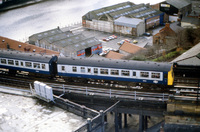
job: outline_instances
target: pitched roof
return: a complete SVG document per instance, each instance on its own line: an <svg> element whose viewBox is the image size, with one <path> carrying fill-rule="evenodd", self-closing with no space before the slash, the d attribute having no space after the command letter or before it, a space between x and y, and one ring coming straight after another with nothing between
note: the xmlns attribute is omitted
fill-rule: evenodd
<svg viewBox="0 0 200 132"><path fill-rule="evenodd" d="M109 18L113 19L114 20L122 16L127 16L127 17L143 19L144 18L148 18L162 13L161 11L150 8L148 5L142 4L135 5L134 3L130 2L126 2L118 4L111 6L110 6L95 10L88 12L85 16L84 14L83 19L89 20L91 21L93 19L100 20L104 19L109 16Z"/></svg>
<svg viewBox="0 0 200 132"><path fill-rule="evenodd" d="M54 51L52 50L46 49L39 47L36 46L31 44L21 42L14 40L4 37L0 36L0 42L2 42L2 45L1 43L0 48L4 49L8 49L7 45L9 45L9 49L20 51L25 52L35 53L46 54L50 55L54 54L55 55L59 55L59 52Z"/></svg>
<svg viewBox="0 0 200 132"><path fill-rule="evenodd" d="M177 8L180 9L184 7L189 5L190 4L191 4L189 0L166 0L166 2L170 4L171 5L172 5Z"/></svg>
<svg viewBox="0 0 200 132"><path fill-rule="evenodd" d="M181 21L181 22L185 22L190 23L195 25L200 26L200 19L191 17L183 17Z"/></svg>
<svg viewBox="0 0 200 132"><path fill-rule="evenodd" d="M178 57L171 62L177 62L186 61L183 63L187 63L187 60L189 60L191 58L196 58L196 61L192 63L198 64L196 63L200 64L200 43L199 43L193 47ZM190 64L192 62L188 62L191 66L193 64Z"/></svg>
<svg viewBox="0 0 200 132"><path fill-rule="evenodd" d="M136 28L137 26L140 22L144 22L144 20L136 18L130 18L123 16L121 16L121 17L115 20L114 23L116 25L118 25L123 26Z"/></svg>
<svg viewBox="0 0 200 132"><path fill-rule="evenodd" d="M128 43L129 42L125 42L123 43L125 44L121 45L120 50L122 50L128 53L130 53L134 54L140 51L140 50L144 50L145 48L140 47L134 44Z"/></svg>
<svg viewBox="0 0 200 132"><path fill-rule="evenodd" d="M109 53L104 57L111 59L121 59L125 56L121 54L113 51L109 51Z"/></svg>

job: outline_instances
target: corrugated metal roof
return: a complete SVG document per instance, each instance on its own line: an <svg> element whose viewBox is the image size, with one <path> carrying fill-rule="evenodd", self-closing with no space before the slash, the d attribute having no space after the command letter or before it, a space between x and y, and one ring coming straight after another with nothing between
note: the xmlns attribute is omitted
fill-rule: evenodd
<svg viewBox="0 0 200 132"><path fill-rule="evenodd" d="M200 19L191 17L183 17L181 21L182 22L184 22L194 24L200 26Z"/></svg>
<svg viewBox="0 0 200 132"><path fill-rule="evenodd" d="M166 0L167 3L174 6L175 7L179 9L183 8L184 7L189 5L190 3L191 5L190 1L186 0Z"/></svg>
<svg viewBox="0 0 200 132"><path fill-rule="evenodd" d="M70 52L74 52L85 49L92 46L100 44L101 42L94 37L90 38L86 38L84 35L80 34L76 35L75 35L62 40L58 41L54 43L52 43L52 44L70 51Z"/></svg>
<svg viewBox="0 0 200 132"><path fill-rule="evenodd" d="M161 11L150 8L148 5L142 4L135 5L134 3L130 2L125 2L123 3L117 4L112 6L106 7L92 11L88 12L87 14L83 16L83 19L92 20L92 19L101 20L102 16L108 15L109 16L114 20L122 16L141 18L146 18L159 14L163 13Z"/></svg>
<svg viewBox="0 0 200 132"><path fill-rule="evenodd" d="M187 51L172 61L172 62L176 62L187 61L188 58L188 64L190 64L190 63L189 59L194 58L198 59L200 63L199 53L200 55L200 43L199 43L192 48Z"/></svg>
<svg viewBox="0 0 200 132"><path fill-rule="evenodd" d="M28 38L33 37L34 37L38 40L40 40L44 38L58 34L62 33L63 32L59 29L61 28L57 28L50 30L39 33L33 35Z"/></svg>
<svg viewBox="0 0 200 132"><path fill-rule="evenodd" d="M114 23L116 25L118 25L123 26L136 28L137 26L140 22L144 22L144 20L135 18L128 18L124 16L121 16L121 17L115 20Z"/></svg>

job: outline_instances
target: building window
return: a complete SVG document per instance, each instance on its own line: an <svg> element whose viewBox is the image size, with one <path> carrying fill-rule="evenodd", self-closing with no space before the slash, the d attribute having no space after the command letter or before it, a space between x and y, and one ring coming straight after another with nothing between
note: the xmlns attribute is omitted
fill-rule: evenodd
<svg viewBox="0 0 200 132"><path fill-rule="evenodd" d="M44 64L42 64L42 69L46 69L46 65Z"/></svg>
<svg viewBox="0 0 200 132"><path fill-rule="evenodd" d="M61 66L61 70L64 71L65 71L65 66Z"/></svg>
<svg viewBox="0 0 200 132"><path fill-rule="evenodd" d="M3 64L6 64L6 59L1 59L1 63Z"/></svg>
<svg viewBox="0 0 200 132"><path fill-rule="evenodd" d="M147 72L141 72L140 75L142 77L148 78L149 77L149 73Z"/></svg>
<svg viewBox="0 0 200 132"><path fill-rule="evenodd" d="M119 70L111 70L111 75L119 75Z"/></svg>
<svg viewBox="0 0 200 132"><path fill-rule="evenodd" d="M159 80L160 76L160 73L152 73L151 76L151 78L158 78Z"/></svg>
<svg viewBox="0 0 200 132"><path fill-rule="evenodd" d="M38 63L33 63L33 67L39 69L40 69L40 64Z"/></svg>
<svg viewBox="0 0 200 132"><path fill-rule="evenodd" d="M103 74L108 74L108 69L100 69L100 73Z"/></svg>
<svg viewBox="0 0 200 132"><path fill-rule="evenodd" d="M133 76L136 76L136 72L134 70L133 72Z"/></svg>
<svg viewBox="0 0 200 132"><path fill-rule="evenodd" d="M85 67L81 67L81 72L84 73L85 73Z"/></svg>
<svg viewBox="0 0 200 132"><path fill-rule="evenodd" d="M94 68L94 74L98 74L98 68Z"/></svg>
<svg viewBox="0 0 200 132"><path fill-rule="evenodd" d="M126 70L122 70L121 73L122 76L130 76L130 72Z"/></svg>
<svg viewBox="0 0 200 132"><path fill-rule="evenodd" d="M14 65L14 60L8 60L8 64L10 65Z"/></svg>
<svg viewBox="0 0 200 132"><path fill-rule="evenodd" d="M30 62L25 62L25 66L28 67L32 67L32 63Z"/></svg>
<svg viewBox="0 0 200 132"><path fill-rule="evenodd" d="M18 66L19 66L19 61L15 61L15 65Z"/></svg>
<svg viewBox="0 0 200 132"><path fill-rule="evenodd" d="M73 66L75 67L72 67L72 71L75 72L77 72L77 67Z"/></svg>

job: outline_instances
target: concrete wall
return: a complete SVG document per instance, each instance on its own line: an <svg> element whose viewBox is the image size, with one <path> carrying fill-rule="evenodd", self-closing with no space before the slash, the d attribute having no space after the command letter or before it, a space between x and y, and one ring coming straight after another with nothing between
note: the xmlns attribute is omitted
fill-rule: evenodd
<svg viewBox="0 0 200 132"><path fill-rule="evenodd" d="M92 21L84 20L83 22L83 26L88 28L91 29L92 29L105 32L112 32L110 33L114 32L113 22L104 21L96 20L93 19Z"/></svg>

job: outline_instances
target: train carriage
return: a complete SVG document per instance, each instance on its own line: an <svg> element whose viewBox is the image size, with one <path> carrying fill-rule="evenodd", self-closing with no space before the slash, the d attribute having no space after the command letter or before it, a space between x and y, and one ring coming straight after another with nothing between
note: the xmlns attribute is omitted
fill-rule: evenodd
<svg viewBox="0 0 200 132"><path fill-rule="evenodd" d="M12 51L0 51L0 68L9 69L10 72L12 72L16 73L18 71L25 71L31 73L44 74L48 75L52 75L57 74L54 72L58 69L55 69L56 66L57 56L51 57L53 56L43 56L35 54L23 53Z"/></svg>
<svg viewBox="0 0 200 132"><path fill-rule="evenodd" d="M60 57L59 56L57 65L58 71L58 75L61 76L67 77L82 78L88 78L93 79L108 80L117 81L130 82L145 83L154 84L169 85L173 85L173 73L172 64L166 63L148 62L142 61L120 60L103 59L101 60L97 59L81 58Z"/></svg>

